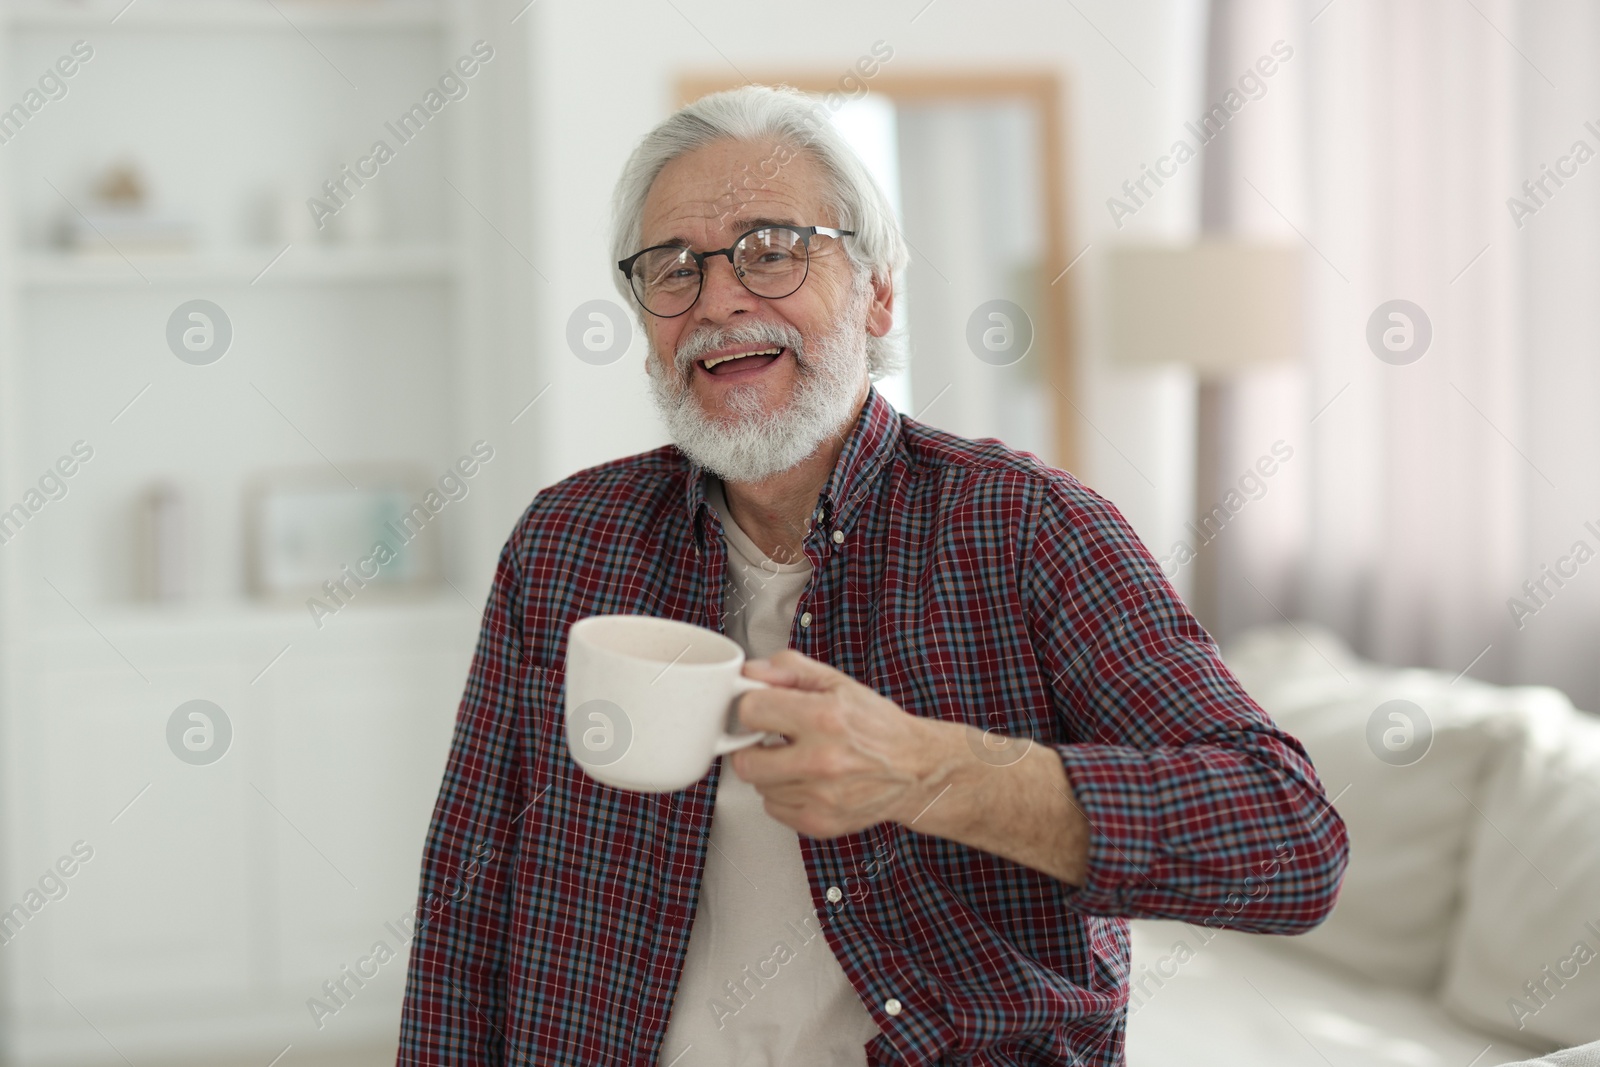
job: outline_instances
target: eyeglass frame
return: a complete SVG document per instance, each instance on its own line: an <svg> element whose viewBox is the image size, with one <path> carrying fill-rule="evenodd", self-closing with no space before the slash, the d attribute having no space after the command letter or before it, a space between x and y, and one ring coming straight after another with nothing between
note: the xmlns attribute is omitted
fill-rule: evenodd
<svg viewBox="0 0 1600 1067"><path fill-rule="evenodd" d="M742 287L760 299L784 299L798 291L809 277L809 240L819 234L837 239L857 235L857 231L830 227L811 226L803 227L780 223L767 223L753 227L741 234L726 248L699 253L685 245L664 244L648 247L619 262L618 266L628 283L628 288L642 309L655 317L672 318L681 316L693 308L702 294L707 273L706 260L719 255L726 257ZM750 290L733 259L732 253L744 239L757 232L774 229L785 229L798 234L806 251L805 273L795 289L781 297L768 297ZM687 252L696 264L699 274L696 295L683 310L672 315L664 315L651 310L632 286L632 268L636 261L646 253L668 248Z"/></svg>

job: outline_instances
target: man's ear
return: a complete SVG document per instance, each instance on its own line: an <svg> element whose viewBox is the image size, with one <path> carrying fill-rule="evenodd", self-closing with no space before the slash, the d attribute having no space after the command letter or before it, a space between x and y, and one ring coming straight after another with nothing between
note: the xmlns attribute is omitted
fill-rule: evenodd
<svg viewBox="0 0 1600 1067"><path fill-rule="evenodd" d="M894 294L892 277L879 278L875 274L871 282L873 292L867 318L867 328L869 333L876 337L882 337L890 331L893 325L893 314Z"/></svg>

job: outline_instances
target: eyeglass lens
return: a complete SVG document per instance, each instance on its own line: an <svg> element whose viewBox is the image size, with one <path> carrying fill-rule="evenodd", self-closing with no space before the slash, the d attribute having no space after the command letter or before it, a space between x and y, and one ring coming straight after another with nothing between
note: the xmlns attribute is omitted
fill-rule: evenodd
<svg viewBox="0 0 1600 1067"><path fill-rule="evenodd" d="M790 229L773 227L754 231L741 238L734 248L733 261L735 273L747 289L755 295L771 299L788 296L798 289L806 277L808 262L807 242L800 234ZM671 316L684 312L698 297L702 278L700 268L688 250L667 247L648 250L635 261L632 274L633 288L643 306L656 315Z"/></svg>

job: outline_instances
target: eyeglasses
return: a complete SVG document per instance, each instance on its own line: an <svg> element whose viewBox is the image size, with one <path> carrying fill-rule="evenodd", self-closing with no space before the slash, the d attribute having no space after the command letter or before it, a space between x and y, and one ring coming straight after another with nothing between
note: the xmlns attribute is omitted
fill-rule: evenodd
<svg viewBox="0 0 1600 1067"><path fill-rule="evenodd" d="M701 253L677 244L650 247L618 263L642 308L654 316L668 318L686 313L697 301L703 286L707 259L720 255L727 256L739 281L751 294L768 299L783 298L797 291L808 277L810 240L817 233L834 239L855 235L856 231L814 226L763 225L745 232L728 248Z"/></svg>

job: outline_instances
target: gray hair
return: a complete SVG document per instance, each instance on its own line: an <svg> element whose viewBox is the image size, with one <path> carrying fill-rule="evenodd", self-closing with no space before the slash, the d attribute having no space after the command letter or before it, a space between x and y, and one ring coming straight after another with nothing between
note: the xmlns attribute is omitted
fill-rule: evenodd
<svg viewBox="0 0 1600 1067"><path fill-rule="evenodd" d="M860 287L872 280L893 281L910 257L887 197L862 162L833 124L825 108L795 88L750 85L705 96L675 112L646 135L632 153L615 188L613 199L612 260L618 262L641 248L644 204L654 181L664 167L679 156L723 139L778 144L809 153L828 177L824 204L836 213L838 227L857 232L841 242ZM899 324L883 337L867 336L867 361L870 378L877 380L902 368L909 352L904 327ZM626 279L618 272L612 276L622 296L643 320ZM737 210L737 188L729 181L730 210Z"/></svg>

